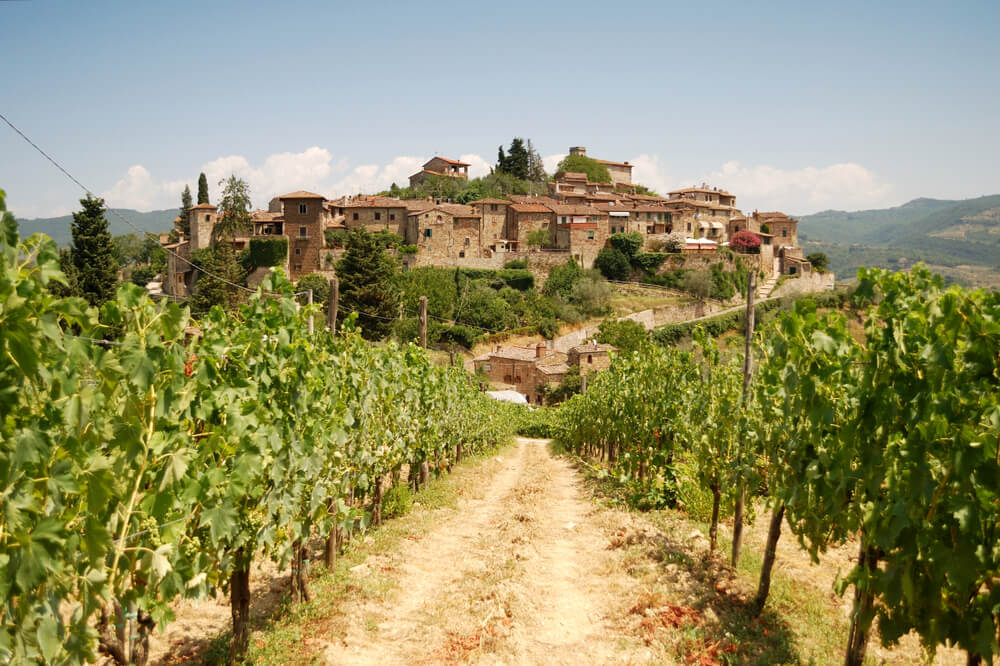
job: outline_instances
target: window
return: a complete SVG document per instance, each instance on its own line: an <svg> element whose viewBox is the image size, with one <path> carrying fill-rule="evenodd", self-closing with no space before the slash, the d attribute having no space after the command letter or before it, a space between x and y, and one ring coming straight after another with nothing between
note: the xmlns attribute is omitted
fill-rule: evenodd
<svg viewBox="0 0 1000 666"><path fill-rule="evenodd" d="M467 236L464 240L464 244L466 247L470 246L470 238L468 237Z"/></svg>
<svg viewBox="0 0 1000 666"><path fill-rule="evenodd" d="M561 223L565 224L567 219L565 216L562 216L561 219Z"/></svg>
<svg viewBox="0 0 1000 666"><path fill-rule="evenodd" d="M740 231L740 227L737 223L737 225L735 225L735 230L736 232Z"/></svg>
<svg viewBox="0 0 1000 666"><path fill-rule="evenodd" d="M390 221L394 221L395 219L395 214L391 213L389 215L389 219Z"/></svg>
<svg viewBox="0 0 1000 666"><path fill-rule="evenodd" d="M430 228L425 228L424 231L424 238L431 238L432 236L432 229Z"/></svg>
<svg viewBox="0 0 1000 666"><path fill-rule="evenodd" d="M358 212L354 212L353 214L353 218L352 219L356 221L357 220L359 219L359 216Z"/></svg>
<svg viewBox="0 0 1000 666"><path fill-rule="evenodd" d="M299 229L299 236L300 238L304 238L308 237L308 231L306 226L300 226Z"/></svg>
<svg viewBox="0 0 1000 666"><path fill-rule="evenodd" d="M687 224L687 231L690 232L692 228L692 226L690 222L688 223Z"/></svg>
<svg viewBox="0 0 1000 666"><path fill-rule="evenodd" d="M302 264L295 264L293 267L293 269L297 271L301 271L302 269Z"/></svg>
<svg viewBox="0 0 1000 666"><path fill-rule="evenodd" d="M654 231L654 227L649 225L647 225L646 230L647 234L652 234Z"/></svg>
<svg viewBox="0 0 1000 666"><path fill-rule="evenodd" d="M375 220L377 221L381 219L381 213L379 212L375 212L374 217Z"/></svg>
<svg viewBox="0 0 1000 666"><path fill-rule="evenodd" d="M595 232L593 231L588 231L588 235L587 236L588 240L593 240L595 237Z"/></svg>
<svg viewBox="0 0 1000 666"><path fill-rule="evenodd" d="M459 258L464 258L465 256L465 251L463 250L459 252Z"/></svg>
<svg viewBox="0 0 1000 666"><path fill-rule="evenodd" d="M487 363L483 366L486 371L491 371L491 364L489 363Z"/></svg>
<svg viewBox="0 0 1000 666"><path fill-rule="evenodd" d="M300 215L304 215L307 214L307 204L303 203L300 203L298 207L299 213Z"/></svg>
<svg viewBox="0 0 1000 666"><path fill-rule="evenodd" d="M783 229L782 232L782 237L787 237L787 229Z"/></svg>
<svg viewBox="0 0 1000 666"><path fill-rule="evenodd" d="M592 364L592 355L589 355L588 353L588 358L587 360L588 364Z"/></svg>
<svg viewBox="0 0 1000 666"><path fill-rule="evenodd" d="M497 204L491 204L491 211L496 211L498 208Z"/></svg>
<svg viewBox="0 0 1000 666"><path fill-rule="evenodd" d="M301 248L295 248L294 254L297 256L300 256L301 254Z"/></svg>
<svg viewBox="0 0 1000 666"><path fill-rule="evenodd" d="M211 216L210 214L206 214L205 219L206 223L207 222L211 220Z"/></svg>

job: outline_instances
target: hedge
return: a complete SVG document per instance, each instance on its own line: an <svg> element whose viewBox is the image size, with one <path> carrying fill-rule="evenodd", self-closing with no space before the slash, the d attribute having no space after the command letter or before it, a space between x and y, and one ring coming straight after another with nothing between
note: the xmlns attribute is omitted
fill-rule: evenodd
<svg viewBox="0 0 1000 666"><path fill-rule="evenodd" d="M249 256L251 265L257 268L264 267L279 266L284 265L287 260L288 254L288 238L272 238L268 239L252 238L249 244Z"/></svg>

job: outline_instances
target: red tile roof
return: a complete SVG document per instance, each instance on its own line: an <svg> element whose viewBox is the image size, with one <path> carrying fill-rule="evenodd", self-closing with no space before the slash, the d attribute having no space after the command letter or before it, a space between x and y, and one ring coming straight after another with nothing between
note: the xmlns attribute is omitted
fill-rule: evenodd
<svg viewBox="0 0 1000 666"><path fill-rule="evenodd" d="M517 213L552 213L551 208L547 205L535 203L515 203L510 206L511 210Z"/></svg>
<svg viewBox="0 0 1000 666"><path fill-rule="evenodd" d="M550 208L558 215L583 216L587 216L604 215L604 212L594 207L587 205L558 204Z"/></svg>
<svg viewBox="0 0 1000 666"><path fill-rule="evenodd" d="M434 160L440 160L450 164L461 166L472 166L468 163L466 163L456 160L439 156L436 156L423 165L425 166Z"/></svg>
<svg viewBox="0 0 1000 666"><path fill-rule="evenodd" d="M210 209L214 210L218 207L209 203L202 203L204 204L199 204L191 207L190 210L201 209Z"/></svg>

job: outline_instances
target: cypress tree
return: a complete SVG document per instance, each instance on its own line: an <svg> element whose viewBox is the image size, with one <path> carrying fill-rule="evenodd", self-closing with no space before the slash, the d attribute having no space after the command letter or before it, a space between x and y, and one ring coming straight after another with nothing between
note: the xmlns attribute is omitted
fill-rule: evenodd
<svg viewBox="0 0 1000 666"><path fill-rule="evenodd" d="M192 206L192 197L189 186L186 185L182 193L182 204L179 211L179 215L180 221L179 228L184 234L186 239L190 237L189 211Z"/></svg>
<svg viewBox="0 0 1000 666"><path fill-rule="evenodd" d="M207 178L203 172L199 175L197 202L199 204L205 204L210 203L208 191Z"/></svg>
<svg viewBox="0 0 1000 666"><path fill-rule="evenodd" d="M114 297L118 282L119 263L116 258L114 242L110 233L103 200L93 198L89 195L80 201L84 209L73 214L73 220L71 225L72 241L70 253L75 270L79 294L92 305L98 307Z"/></svg>
<svg viewBox="0 0 1000 666"><path fill-rule="evenodd" d="M395 284L396 272L396 262L381 249L373 236L362 229L349 233L345 254L335 267L340 281L340 307L337 317L342 320L353 311L358 311L358 324L364 337L371 340L383 339L390 331L393 321L398 315L400 296Z"/></svg>

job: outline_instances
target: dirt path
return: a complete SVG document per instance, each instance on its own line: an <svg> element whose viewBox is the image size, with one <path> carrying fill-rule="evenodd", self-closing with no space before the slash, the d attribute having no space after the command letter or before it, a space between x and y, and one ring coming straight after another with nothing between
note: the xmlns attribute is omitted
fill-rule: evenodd
<svg viewBox="0 0 1000 666"><path fill-rule="evenodd" d="M482 498L467 501L460 509L417 542L409 542L393 556L395 589L382 600L352 602L344 611L350 620L344 636L332 640L322 655L328 664L440 663L444 662L581 664L590 663L644 663L653 657L640 641L615 631L615 618L621 617L638 594L637 582L624 573L616 551L608 549L610 527L583 497L575 473L564 460L551 457L544 440L519 439L517 449Z"/></svg>

